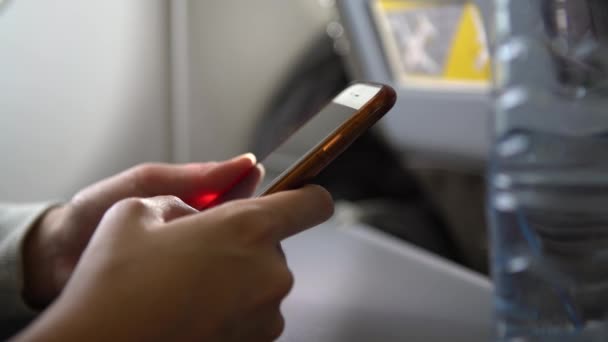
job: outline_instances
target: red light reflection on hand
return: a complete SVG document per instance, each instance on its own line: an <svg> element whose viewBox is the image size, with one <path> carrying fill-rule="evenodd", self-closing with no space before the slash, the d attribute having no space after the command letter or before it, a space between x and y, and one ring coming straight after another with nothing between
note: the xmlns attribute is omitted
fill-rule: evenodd
<svg viewBox="0 0 608 342"><path fill-rule="evenodd" d="M191 206L199 210L201 210L207 207L220 196L220 193L204 193L199 195L195 196L189 201Z"/></svg>

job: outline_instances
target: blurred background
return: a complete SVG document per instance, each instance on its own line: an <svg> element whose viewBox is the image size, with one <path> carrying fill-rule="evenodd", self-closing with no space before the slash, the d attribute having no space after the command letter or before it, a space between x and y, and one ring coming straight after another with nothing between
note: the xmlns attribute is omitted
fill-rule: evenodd
<svg viewBox="0 0 608 342"><path fill-rule="evenodd" d="M281 126L317 108L355 79L389 83L399 91L399 101L392 112L317 179L330 189L338 202L337 220L364 222L479 272L487 273L483 178L488 124L489 63L484 21L489 1L260 0L249 2L230 0L216 1L106 0L102 2L22 0L0 0L0 201L31 201L68 198L83 186L145 161L176 162L218 160L258 149L269 141Z"/></svg>

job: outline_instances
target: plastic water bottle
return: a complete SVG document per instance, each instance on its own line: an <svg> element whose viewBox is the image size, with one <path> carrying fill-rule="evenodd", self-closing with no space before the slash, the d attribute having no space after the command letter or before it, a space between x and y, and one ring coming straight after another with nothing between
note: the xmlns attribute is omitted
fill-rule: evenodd
<svg viewBox="0 0 608 342"><path fill-rule="evenodd" d="M492 262L495 287L496 329L497 341L608 341L608 0L495 0L495 87L494 126L495 138L488 181L490 190L489 203L492 243Z"/></svg>

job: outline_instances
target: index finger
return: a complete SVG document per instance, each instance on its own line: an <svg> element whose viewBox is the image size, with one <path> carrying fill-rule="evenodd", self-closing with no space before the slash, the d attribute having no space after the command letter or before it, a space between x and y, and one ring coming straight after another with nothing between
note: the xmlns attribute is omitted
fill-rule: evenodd
<svg viewBox="0 0 608 342"><path fill-rule="evenodd" d="M262 208L266 208L273 217L269 218L273 222L270 228L274 230L271 235L275 236L278 242L324 222L330 218L333 214L334 207L331 195L322 187L315 185L309 185L299 189L285 191L257 198L253 200Z"/></svg>
<svg viewBox="0 0 608 342"><path fill-rule="evenodd" d="M262 240L272 240L272 242L278 242L325 221L333 214L333 201L330 194L320 186L307 186L300 189L281 192L263 197L234 201L206 210L198 214L188 216L175 220L173 225L199 235L201 232L226 234L238 238L251 241Z"/></svg>

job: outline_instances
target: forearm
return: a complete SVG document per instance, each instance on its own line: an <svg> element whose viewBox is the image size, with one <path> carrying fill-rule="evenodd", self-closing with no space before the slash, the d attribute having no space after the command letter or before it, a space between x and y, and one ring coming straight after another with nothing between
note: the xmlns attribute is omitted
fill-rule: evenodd
<svg viewBox="0 0 608 342"><path fill-rule="evenodd" d="M0 303L0 320L5 321L32 318L36 313L28 307L23 298L24 278L23 249L27 235L33 228L39 217L52 205L48 204L16 205L1 204L0 207Z"/></svg>
<svg viewBox="0 0 608 342"><path fill-rule="evenodd" d="M61 227L62 217L66 211L67 206L57 206L48 210L38 221L26 236L23 246L22 254L23 256L23 296L28 305L34 308L39 309L45 308L57 295L61 290L57 285L57 272L60 268L59 261L57 257L60 253L59 247L56 243Z"/></svg>

